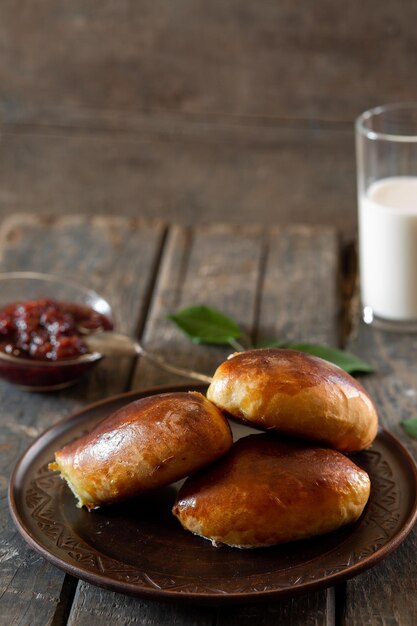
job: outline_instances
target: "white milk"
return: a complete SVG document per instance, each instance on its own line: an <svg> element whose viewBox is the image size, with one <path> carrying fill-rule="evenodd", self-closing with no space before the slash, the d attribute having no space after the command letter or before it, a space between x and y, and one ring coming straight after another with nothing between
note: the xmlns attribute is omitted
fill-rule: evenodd
<svg viewBox="0 0 417 626"><path fill-rule="evenodd" d="M417 319L417 177L399 176L381 179L370 186L365 195L359 198L359 237L362 303L364 307L369 306L375 315L388 320L406 320Z"/></svg>

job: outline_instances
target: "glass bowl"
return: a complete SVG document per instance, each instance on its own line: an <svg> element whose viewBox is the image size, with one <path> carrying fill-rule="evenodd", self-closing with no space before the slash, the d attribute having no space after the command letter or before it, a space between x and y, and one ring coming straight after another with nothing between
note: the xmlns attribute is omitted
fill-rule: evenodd
<svg viewBox="0 0 417 626"><path fill-rule="evenodd" d="M25 302L44 299L90 307L94 311L105 316L112 327L112 312L109 303L97 293L58 276L33 272L11 272L9 273L0 273L0 309L15 302ZM0 350L0 378L21 388L32 391L46 391L64 388L74 383L90 371L99 361L103 356L97 352L88 352L75 357L56 360L40 360L13 355Z"/></svg>

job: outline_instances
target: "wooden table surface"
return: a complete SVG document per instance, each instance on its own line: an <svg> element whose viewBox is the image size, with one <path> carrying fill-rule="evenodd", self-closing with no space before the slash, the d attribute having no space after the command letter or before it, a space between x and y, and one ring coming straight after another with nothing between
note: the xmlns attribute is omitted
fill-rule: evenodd
<svg viewBox="0 0 417 626"><path fill-rule="evenodd" d="M414 415L417 395L416 336L387 334L357 324L352 275L352 260L341 247L339 234L331 228L302 226L292 227L230 226L218 225L186 227L122 217L76 216L46 218L21 214L5 220L0 229L0 271L31 270L51 272L97 290L112 303L117 329L141 337L145 345L180 365L191 366L208 374L229 353L228 349L191 345L166 317L167 313L197 302L215 306L232 316L254 338L276 337L342 345L373 363L377 371L362 381L377 403L381 422L397 435L416 457L417 443L404 435L398 421ZM347 625L382 624L409 626L417 623L416 567L417 563L417 533L412 532L398 550L373 568L341 585L299 597L265 604L207 608L134 598L102 589L77 580L54 567L27 546L13 525L7 506L8 477L15 462L32 440L51 424L94 401L131 389L185 381L161 372L142 360L103 361L90 377L65 391L41 394L24 392L0 381L0 486L2 495L0 553L0 624L58 625L125 624L196 626L221 625Z"/></svg>
<svg viewBox="0 0 417 626"><path fill-rule="evenodd" d="M413 0L355 1L337 5L331 0L308 1L190 0L143 0L139 2L106 0L44 0L19 6L9 0L0 1L0 217L19 211L65 215L73 212L166 219L184 224L223 221L235 223L301 223L333 225L352 238L356 229L354 120L363 110L388 102L417 100L415 23L417 6Z"/></svg>

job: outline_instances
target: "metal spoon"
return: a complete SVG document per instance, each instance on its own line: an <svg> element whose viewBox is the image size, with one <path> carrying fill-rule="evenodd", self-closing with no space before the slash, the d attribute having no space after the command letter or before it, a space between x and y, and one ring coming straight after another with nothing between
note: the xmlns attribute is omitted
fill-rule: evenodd
<svg viewBox="0 0 417 626"><path fill-rule="evenodd" d="M169 363L162 357L152 354L145 350L139 342L132 337L111 331L93 331L80 327L79 330L83 336L83 340L90 351L99 353L104 356L128 356L141 355L155 365L166 371L197 380L208 384L212 381L210 377L190 369L178 367Z"/></svg>

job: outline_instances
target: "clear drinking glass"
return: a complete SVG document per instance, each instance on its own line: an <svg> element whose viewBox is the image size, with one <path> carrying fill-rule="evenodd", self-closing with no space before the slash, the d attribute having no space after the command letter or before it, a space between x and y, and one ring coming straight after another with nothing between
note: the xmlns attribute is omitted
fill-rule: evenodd
<svg viewBox="0 0 417 626"><path fill-rule="evenodd" d="M356 142L359 232L359 256L362 311L364 321L391 330L417 331L417 103L402 103L381 106L365 112L356 120Z"/></svg>

